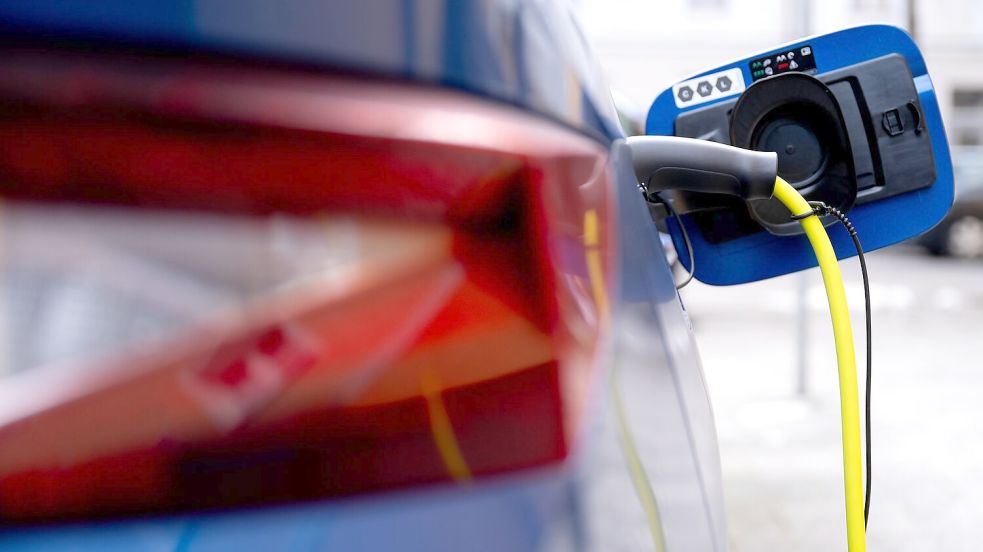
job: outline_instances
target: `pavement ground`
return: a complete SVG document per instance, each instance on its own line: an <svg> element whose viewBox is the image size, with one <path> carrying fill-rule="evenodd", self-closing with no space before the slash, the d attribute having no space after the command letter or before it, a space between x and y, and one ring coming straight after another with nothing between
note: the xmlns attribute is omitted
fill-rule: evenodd
<svg viewBox="0 0 983 552"><path fill-rule="evenodd" d="M820 274L815 270L737 287L711 287L694 282L682 292L698 341L719 431L730 547L732 552L845 550L838 386L832 335ZM874 477L868 538L869 548L876 551L980 550L983 534L983 263L931 257L914 248L902 246L868 254L873 310L873 431ZM858 262L855 258L841 263L851 309L861 383L864 357L863 296ZM801 322L805 321L806 378L799 380Z"/></svg>

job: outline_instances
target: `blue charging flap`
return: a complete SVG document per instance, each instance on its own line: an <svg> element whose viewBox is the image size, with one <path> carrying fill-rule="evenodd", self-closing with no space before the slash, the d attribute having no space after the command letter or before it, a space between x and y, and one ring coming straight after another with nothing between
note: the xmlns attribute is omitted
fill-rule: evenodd
<svg viewBox="0 0 983 552"><path fill-rule="evenodd" d="M855 206L848 213L858 232L865 250L873 250L897 243L923 233L939 222L951 206L953 195L953 170L944 128L935 92L920 51L910 36L899 28L882 25L858 27L801 40L718 67L677 83L659 95L649 110L646 125L646 135L677 135L677 121L681 115L697 111L708 112L711 106L733 101L756 80L784 71L806 71L818 77L892 54L903 57L907 64L920 105L923 129L929 135L935 166L935 181L926 187L882 198L875 198ZM705 283L717 285L737 284L764 279L816 266L816 260L804 235L777 236L763 230L725 239L708 235L692 214L679 216L690 238L696 263L695 277ZM857 254L848 234L839 224L828 228L838 257L845 258ZM682 234L675 220L669 220L669 227L681 261L688 269L691 264ZM868 133L878 133L881 113L870 113L877 120L868 123ZM727 142L727 136L707 135L699 137Z"/></svg>

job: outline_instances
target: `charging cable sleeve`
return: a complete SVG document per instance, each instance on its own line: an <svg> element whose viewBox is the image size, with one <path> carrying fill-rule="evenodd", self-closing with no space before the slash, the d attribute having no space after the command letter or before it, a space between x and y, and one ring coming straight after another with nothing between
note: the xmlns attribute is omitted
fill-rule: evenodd
<svg viewBox="0 0 983 552"><path fill-rule="evenodd" d="M822 275L831 314L839 376L846 517L848 552L866 552L864 513L858 385L853 337L843 280L835 253L827 233L818 217L814 215L803 218L799 221L815 253ZM780 201L796 216L812 213L814 208L790 185L780 177L775 182L774 197Z"/></svg>

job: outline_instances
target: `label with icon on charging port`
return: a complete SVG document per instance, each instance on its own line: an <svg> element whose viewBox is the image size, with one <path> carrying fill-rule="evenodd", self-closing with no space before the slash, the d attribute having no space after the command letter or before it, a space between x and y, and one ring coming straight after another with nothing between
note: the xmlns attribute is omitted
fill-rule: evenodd
<svg viewBox="0 0 983 552"><path fill-rule="evenodd" d="M722 98L736 95L743 92L746 88L743 72L738 68L734 68L714 73L691 79L674 85L673 92L676 106L680 108L705 103Z"/></svg>
<svg viewBox="0 0 983 552"><path fill-rule="evenodd" d="M752 60L749 65L753 82L773 75L794 71L810 73L815 73L817 68L812 46L804 45L779 52Z"/></svg>

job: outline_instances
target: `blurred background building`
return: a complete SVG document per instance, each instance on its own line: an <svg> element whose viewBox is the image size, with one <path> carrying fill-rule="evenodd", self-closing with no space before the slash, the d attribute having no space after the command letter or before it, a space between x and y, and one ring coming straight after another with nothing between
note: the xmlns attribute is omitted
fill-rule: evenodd
<svg viewBox="0 0 983 552"><path fill-rule="evenodd" d="M672 83L694 72L801 37L868 23L887 23L907 28L921 46L939 96L951 143L955 145L983 145L983 2L972 0L587 0L583 7L583 20L588 34L613 86L641 109L647 109L656 94Z"/></svg>
<svg viewBox="0 0 983 552"><path fill-rule="evenodd" d="M719 433L731 552L843 550L842 490L836 369L820 274L814 270L733 288L691 284L680 293L694 324ZM922 248L900 245L868 255L872 281L874 373L873 394L874 487L868 538L871 550L977 550L983 538L983 406L983 339L983 258L967 259L928 255ZM584 0L582 7L585 29L616 93L619 106L642 121L655 95L688 75L803 37L867 23L888 23L909 29L923 50L938 95L956 165L956 207L941 228L958 228L967 256L983 255L983 56L983 1L967 0ZM863 360L863 297L858 265L855 259L843 262L859 357Z"/></svg>

